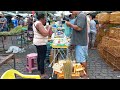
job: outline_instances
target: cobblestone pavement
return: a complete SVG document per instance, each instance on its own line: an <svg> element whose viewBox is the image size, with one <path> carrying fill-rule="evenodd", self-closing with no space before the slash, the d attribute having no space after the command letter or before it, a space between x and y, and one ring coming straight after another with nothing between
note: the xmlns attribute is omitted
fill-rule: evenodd
<svg viewBox="0 0 120 90"><path fill-rule="evenodd" d="M113 69L106 64L100 57L98 54L97 50L89 50L89 54L88 67L89 78L92 79L120 79L120 71L113 71ZM25 67L26 63L26 55L30 53L35 53L36 51L36 50L35 46L31 45L30 44L29 48L27 47L25 48L26 52L22 53L16 54L16 69L22 73L25 74L30 74L26 71ZM10 63L5 64L0 67L0 76L7 70L12 68L13 66L13 62L8 62ZM48 75L51 76L52 72L52 69L48 67L48 63L46 63L46 70L45 70ZM36 75L40 73L36 70L34 70L32 74L35 75L36 73Z"/></svg>

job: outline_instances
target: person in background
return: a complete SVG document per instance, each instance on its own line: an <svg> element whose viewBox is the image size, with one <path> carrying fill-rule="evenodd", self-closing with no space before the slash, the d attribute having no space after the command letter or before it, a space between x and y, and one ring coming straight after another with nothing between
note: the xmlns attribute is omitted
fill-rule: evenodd
<svg viewBox="0 0 120 90"><path fill-rule="evenodd" d="M28 19L28 40L31 41L33 40L33 27L32 26L34 22L33 19L33 15L31 15Z"/></svg>
<svg viewBox="0 0 120 90"><path fill-rule="evenodd" d="M69 20L71 24L74 24L75 20L75 16L72 14L69 15ZM70 28L70 34L73 34L72 33L73 28ZM71 36L72 35L70 35L70 36Z"/></svg>
<svg viewBox="0 0 120 90"><path fill-rule="evenodd" d="M19 24L20 26L24 26L25 22L24 24L24 20L23 17L20 17Z"/></svg>
<svg viewBox="0 0 120 90"><path fill-rule="evenodd" d="M99 24L95 19L95 15L91 14L90 15L90 27L89 40L89 44L91 49L96 49L94 46L95 41L96 39L96 35L99 28Z"/></svg>
<svg viewBox="0 0 120 90"><path fill-rule="evenodd" d="M86 74L85 74L80 77L87 79L88 78L87 65L87 61L88 53L87 49L88 51L87 46L88 43L87 38L88 40L87 36L88 32L87 34L87 19L85 14L81 11L70 11L73 15L77 16L75 20L74 24L69 23L71 22L66 22L66 23L69 27L73 28L73 30L71 38L71 42L72 48L74 45L75 49L75 52L76 62L82 64L85 68Z"/></svg>
<svg viewBox="0 0 120 90"><path fill-rule="evenodd" d="M5 18L5 17L0 11L0 32L8 31L8 29L7 18ZM4 40L6 40L6 36L4 36Z"/></svg>
<svg viewBox="0 0 120 90"><path fill-rule="evenodd" d="M8 27L7 20L3 14L1 14L0 17L0 30L3 31L8 31Z"/></svg>
<svg viewBox="0 0 120 90"><path fill-rule="evenodd" d="M27 26L28 25L27 21L28 23L28 17L29 16L25 17L24 21L24 25Z"/></svg>
<svg viewBox="0 0 120 90"><path fill-rule="evenodd" d="M18 26L18 20L16 16L13 16L12 21L14 28Z"/></svg>
<svg viewBox="0 0 120 90"><path fill-rule="evenodd" d="M32 28L33 23L34 23L33 19L33 15L31 15L28 20L28 30L33 31Z"/></svg>
<svg viewBox="0 0 120 90"><path fill-rule="evenodd" d="M87 25L88 37L88 49L89 47L89 40L90 28L90 22L89 13L87 16Z"/></svg>
<svg viewBox="0 0 120 90"><path fill-rule="evenodd" d="M11 20L15 20L16 17L14 15L11 19Z"/></svg>
<svg viewBox="0 0 120 90"><path fill-rule="evenodd" d="M33 24L34 37L33 40L33 44L36 46L38 57L37 57L38 71L40 71L40 74L42 78L46 77L48 75L45 74L44 61L46 57L47 46L46 45L48 41L48 37L50 34L50 30L51 30L53 29L49 26L46 26L46 28L44 27L46 24L46 19L45 14L41 13L40 13L37 18L39 20L37 21Z"/></svg>
<svg viewBox="0 0 120 90"><path fill-rule="evenodd" d="M8 31L12 30L10 29L13 28L12 19L11 21L12 16L10 15L6 15L8 16L5 16L7 20L8 30Z"/></svg>

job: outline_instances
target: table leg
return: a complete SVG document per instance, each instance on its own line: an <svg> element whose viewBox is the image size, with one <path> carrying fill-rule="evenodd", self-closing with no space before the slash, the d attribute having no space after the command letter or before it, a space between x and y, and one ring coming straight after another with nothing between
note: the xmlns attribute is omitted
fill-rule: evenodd
<svg viewBox="0 0 120 90"><path fill-rule="evenodd" d="M29 44L28 40L29 36L28 31L27 29L27 45L29 49Z"/></svg>
<svg viewBox="0 0 120 90"><path fill-rule="evenodd" d="M64 57L64 53L63 55L61 51L65 52L62 50L64 49L59 49L59 52L62 58L65 59Z"/></svg>
<svg viewBox="0 0 120 90"><path fill-rule="evenodd" d="M3 50L5 51L4 41L4 37L2 35L2 40Z"/></svg>
<svg viewBox="0 0 120 90"><path fill-rule="evenodd" d="M55 63L55 60L56 56L55 58L56 50L55 48L54 51L54 59L53 63Z"/></svg>
<svg viewBox="0 0 120 90"><path fill-rule="evenodd" d="M58 54L57 52L56 54L56 49L52 49L53 51L53 57L54 57L51 63L48 67L51 67L54 62L55 64L55 60Z"/></svg>
<svg viewBox="0 0 120 90"><path fill-rule="evenodd" d="M13 56L14 64L14 69L16 69L16 67L15 56Z"/></svg>
<svg viewBox="0 0 120 90"><path fill-rule="evenodd" d="M11 35L10 38L11 36L12 46L13 44L13 40Z"/></svg>
<svg viewBox="0 0 120 90"><path fill-rule="evenodd" d="M22 33L21 35L21 49L22 47Z"/></svg>
<svg viewBox="0 0 120 90"><path fill-rule="evenodd" d="M69 51L67 47L67 55L66 53L67 56L65 57L69 58L68 55Z"/></svg>

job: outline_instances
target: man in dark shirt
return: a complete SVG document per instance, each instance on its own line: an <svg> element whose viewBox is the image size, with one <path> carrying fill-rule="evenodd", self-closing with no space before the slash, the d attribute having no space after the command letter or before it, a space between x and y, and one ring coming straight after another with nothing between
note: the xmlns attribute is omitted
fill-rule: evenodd
<svg viewBox="0 0 120 90"><path fill-rule="evenodd" d="M83 12L79 11L71 11L72 14L76 16L77 16L75 20L74 24L69 23L71 22L66 22L66 23L69 27L73 28L73 30L71 40L71 45L74 45L75 47L75 54L76 60L77 62L82 64L85 68L86 74L84 76L88 78L87 71L87 63L86 59L87 61L88 51L88 43L87 36L88 38L87 31L87 20L86 16Z"/></svg>

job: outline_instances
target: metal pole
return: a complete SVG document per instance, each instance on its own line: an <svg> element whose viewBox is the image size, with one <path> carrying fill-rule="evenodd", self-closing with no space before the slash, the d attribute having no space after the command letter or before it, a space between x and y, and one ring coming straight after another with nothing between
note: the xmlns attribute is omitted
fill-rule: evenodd
<svg viewBox="0 0 120 90"><path fill-rule="evenodd" d="M4 36L2 36L2 41L3 49L5 52L4 40Z"/></svg>

